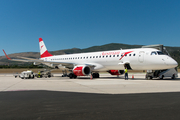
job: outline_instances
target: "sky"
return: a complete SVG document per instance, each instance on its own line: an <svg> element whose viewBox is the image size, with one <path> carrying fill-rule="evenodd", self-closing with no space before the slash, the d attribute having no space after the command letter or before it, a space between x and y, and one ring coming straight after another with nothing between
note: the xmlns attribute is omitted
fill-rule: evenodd
<svg viewBox="0 0 180 120"><path fill-rule="evenodd" d="M93 46L97 46L112 43L120 43L134 45L143 45L162 44L166 46L173 46L180 47L180 0L0 0L0 50L5 49L6 53L8 54L24 52L39 52L39 37L42 37L49 51L53 51L74 48L87 48ZM4 56L4 53L0 51L0 56Z"/></svg>

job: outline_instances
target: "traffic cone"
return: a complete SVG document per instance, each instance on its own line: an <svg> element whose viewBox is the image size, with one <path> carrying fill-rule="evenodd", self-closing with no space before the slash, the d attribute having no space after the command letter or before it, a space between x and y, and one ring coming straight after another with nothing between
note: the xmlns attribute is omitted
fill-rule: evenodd
<svg viewBox="0 0 180 120"><path fill-rule="evenodd" d="M93 78L91 74L90 78L92 81Z"/></svg>
<svg viewBox="0 0 180 120"><path fill-rule="evenodd" d="M134 75L132 75L132 79L134 79Z"/></svg>

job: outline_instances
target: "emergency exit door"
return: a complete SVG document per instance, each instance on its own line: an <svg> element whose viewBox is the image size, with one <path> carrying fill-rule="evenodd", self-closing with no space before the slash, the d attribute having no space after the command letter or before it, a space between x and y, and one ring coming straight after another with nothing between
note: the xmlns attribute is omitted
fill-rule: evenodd
<svg viewBox="0 0 180 120"><path fill-rule="evenodd" d="M139 54L139 62L143 63L144 61L144 51L140 51Z"/></svg>

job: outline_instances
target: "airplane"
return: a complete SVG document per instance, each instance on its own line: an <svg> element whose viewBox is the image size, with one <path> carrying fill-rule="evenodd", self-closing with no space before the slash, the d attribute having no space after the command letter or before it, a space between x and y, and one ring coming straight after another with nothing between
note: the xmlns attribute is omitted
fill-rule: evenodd
<svg viewBox="0 0 180 120"><path fill-rule="evenodd" d="M42 57L38 59L27 58L25 57L18 57L22 59L12 59L8 57L4 50L3 51L8 60L15 61L30 62L34 62L34 65L44 64L51 67L60 69L64 71L68 70L70 71L69 75L68 75L70 79L75 78L77 78L77 76L87 76L92 75L93 78L99 78L99 72L108 72L112 75L122 75L124 72L125 67L126 65L127 69L136 70L160 70L174 68L178 66L178 64L174 59L167 55L166 55L157 49L151 48L143 48L118 50L104 51L95 52L83 53L73 54L57 55L53 55L49 53L46 47L42 38L39 38L40 56ZM64 73L65 75L68 73Z"/></svg>

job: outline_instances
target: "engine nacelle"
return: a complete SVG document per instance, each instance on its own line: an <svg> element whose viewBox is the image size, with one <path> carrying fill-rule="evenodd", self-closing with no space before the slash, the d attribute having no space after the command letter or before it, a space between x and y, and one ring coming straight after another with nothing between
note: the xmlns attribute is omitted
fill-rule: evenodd
<svg viewBox="0 0 180 120"><path fill-rule="evenodd" d="M108 72L112 75L119 75L124 74L124 70L109 70Z"/></svg>
<svg viewBox="0 0 180 120"><path fill-rule="evenodd" d="M86 76L90 74L91 72L90 67L86 66L75 66L73 69L73 73L77 76Z"/></svg>

